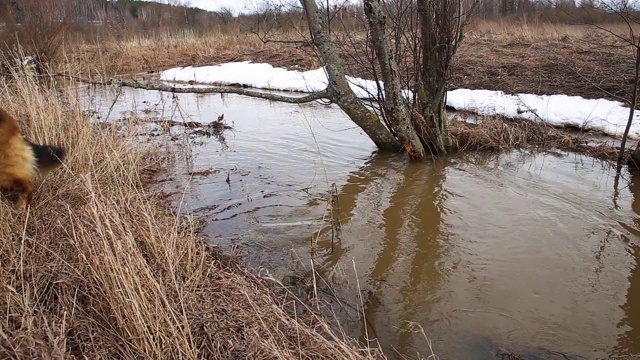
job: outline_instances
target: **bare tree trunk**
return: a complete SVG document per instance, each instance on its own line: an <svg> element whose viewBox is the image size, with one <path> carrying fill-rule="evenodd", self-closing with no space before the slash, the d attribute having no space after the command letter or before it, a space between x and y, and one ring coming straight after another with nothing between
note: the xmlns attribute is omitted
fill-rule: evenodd
<svg viewBox="0 0 640 360"><path fill-rule="evenodd" d="M419 121L425 124L420 135L432 148L431 150L436 153L445 154L450 146L448 118L446 112L446 103L445 96L446 82L434 78L438 75L432 74L432 69L427 69L427 63L423 62L421 81L418 85L417 90L418 97L421 107L419 112L420 116Z"/></svg>
<svg viewBox="0 0 640 360"><path fill-rule="evenodd" d="M402 94L402 88L400 82L398 67L392 51L391 46L386 29L386 17L381 7L380 0L364 0L364 9L367 17L372 38L372 42L381 70L382 77L384 84L384 90L385 98L383 104L383 109L396 135L407 153L412 160L422 160L425 156L425 151L420 139L411 121L411 115L406 102Z"/></svg>
<svg viewBox="0 0 640 360"><path fill-rule="evenodd" d="M633 91L631 100L628 120L622 139L621 144L621 148L617 158L618 166L619 168L622 163L628 135L633 120L635 109L637 102L638 88L638 84L640 72L640 37L639 37L635 46L635 69ZM637 164L636 166L640 165L639 159L635 158L638 153L638 149L636 146L636 151L634 151L633 156L633 161ZM640 145L640 141L638 144Z"/></svg>
<svg viewBox="0 0 640 360"><path fill-rule="evenodd" d="M315 47L317 48L326 68L328 79L328 98L339 106L372 140L380 149L396 151L402 148L400 144L375 114L366 108L351 89L346 79L342 62L331 42L327 27L325 16L318 8L315 0L299 0L306 14L309 27Z"/></svg>
<svg viewBox="0 0 640 360"><path fill-rule="evenodd" d="M421 138L425 144L430 145L432 151L442 154L447 152L450 146L448 118L446 112L446 86L454 56L464 36L464 29L468 24L480 1L474 0L465 12L462 7L462 2L458 0L417 0L417 9L419 21L422 61L420 65L417 97L419 102L420 124L425 123L425 129L421 129Z"/></svg>
<svg viewBox="0 0 640 360"><path fill-rule="evenodd" d="M417 0L421 42L422 60L420 72L420 81L418 85L418 97L420 104L420 114L426 123L427 140L433 147L433 151L441 154L445 153L450 144L448 130L448 121L445 110L444 97L447 77L451 60L456 50L451 48L455 46L457 34L455 25L451 26L455 20L455 16L444 12L453 10L446 7L450 0Z"/></svg>

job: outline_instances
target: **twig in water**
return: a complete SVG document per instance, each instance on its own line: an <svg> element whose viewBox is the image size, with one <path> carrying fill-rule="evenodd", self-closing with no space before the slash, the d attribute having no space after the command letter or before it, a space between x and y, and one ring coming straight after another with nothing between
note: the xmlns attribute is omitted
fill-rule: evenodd
<svg viewBox="0 0 640 360"><path fill-rule="evenodd" d="M336 183L332 183L331 194L330 193L331 213L331 251L334 252L334 245L335 237L340 234L341 229L341 225L339 216L338 191Z"/></svg>
<svg viewBox="0 0 640 360"><path fill-rule="evenodd" d="M112 103L106 116L104 121L107 122L114 107L120 96L122 92L122 86L118 86L118 90L114 99Z"/></svg>

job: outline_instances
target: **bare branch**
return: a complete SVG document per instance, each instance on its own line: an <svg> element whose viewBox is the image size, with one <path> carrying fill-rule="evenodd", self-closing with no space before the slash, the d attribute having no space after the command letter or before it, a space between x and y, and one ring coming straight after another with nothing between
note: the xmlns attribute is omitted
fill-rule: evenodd
<svg viewBox="0 0 640 360"><path fill-rule="evenodd" d="M119 80L115 81L96 81L77 77L57 72L56 76L92 85L117 85L122 87L174 93L190 93L197 94L220 93L235 94L274 101L295 104L307 103L321 99L329 99L327 90L311 93L307 95L298 97L292 96L287 96L265 92L240 88L219 86L207 87L177 87L168 85L160 84L145 83L134 81Z"/></svg>
<svg viewBox="0 0 640 360"><path fill-rule="evenodd" d="M560 10L567 15L576 21L576 25L585 25L593 27L608 34L617 39L627 44L635 47L636 45L634 41L633 34L633 28L629 22L629 20L619 13L612 10L608 11L614 13L620 16L625 22L627 26L631 32L631 39L628 38L610 29L600 25L595 22L597 21L589 21L582 19L578 17L574 14L560 7L556 6L556 8ZM590 12L587 8L587 14L590 14Z"/></svg>
<svg viewBox="0 0 640 360"><path fill-rule="evenodd" d="M568 65L570 64L563 63L562 65L570 71L577 75L589 84L594 87L608 96L621 102L630 105L630 100L622 96L613 93L605 89L594 81L590 79L579 71L580 70Z"/></svg>
<svg viewBox="0 0 640 360"><path fill-rule="evenodd" d="M475 0L471 5L468 12L466 13L464 17L460 13L459 20L460 21L459 28L459 32L458 37L455 44L454 43L455 48L454 53L462 42L464 38L466 28L470 23L478 8L480 4L480 0Z"/></svg>
<svg viewBox="0 0 640 360"><path fill-rule="evenodd" d="M618 164L618 174L624 157L624 153L628 136L634 117L635 107L637 103L638 95L638 82L640 75L640 46L636 45L635 52L635 73L634 80L632 97L630 103L630 107L628 119L622 139L621 143L620 150L617 160Z"/></svg>
<svg viewBox="0 0 640 360"><path fill-rule="evenodd" d="M308 40L280 40L264 38L260 38L263 44L272 43L293 44L298 44L302 46L311 46L313 45L312 41Z"/></svg>

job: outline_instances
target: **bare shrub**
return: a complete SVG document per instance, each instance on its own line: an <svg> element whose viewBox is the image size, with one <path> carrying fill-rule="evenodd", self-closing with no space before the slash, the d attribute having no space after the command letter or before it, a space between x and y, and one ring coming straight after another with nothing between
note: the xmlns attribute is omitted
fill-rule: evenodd
<svg viewBox="0 0 640 360"><path fill-rule="evenodd" d="M5 25L3 30L5 43L1 44L5 50L22 51L32 56L38 70L42 73L45 65L56 59L61 48L65 32L69 29L73 22L73 9L75 0L51 0L47 1L33 0L23 0L19 2L5 2L2 11L3 16L1 20Z"/></svg>

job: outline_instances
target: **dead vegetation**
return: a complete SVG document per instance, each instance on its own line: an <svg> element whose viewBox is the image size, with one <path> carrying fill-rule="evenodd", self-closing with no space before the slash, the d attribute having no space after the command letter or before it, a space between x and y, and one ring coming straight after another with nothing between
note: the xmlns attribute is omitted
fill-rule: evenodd
<svg viewBox="0 0 640 360"><path fill-rule="evenodd" d="M633 55L630 49L611 36L586 25L576 25L496 21L477 21L472 23L454 60L454 68L448 88L460 88L500 90L510 93L557 94L577 95L589 98L628 99L632 90L633 61L624 61ZM158 71L177 66L210 65L233 61L263 62L292 69L305 70L315 69L321 65L312 49L305 45L281 43L263 43L253 34L242 32L227 33L215 31L207 35L199 35L185 31L177 35L162 35L109 41L98 44L85 43L65 47L66 57L85 64L84 74L97 70L111 75ZM341 51L356 54L345 54L350 75L371 78L369 71L362 66L368 62L355 60L356 55L365 56L355 44ZM300 33L294 30L280 33L280 40L301 39ZM614 31L621 25L610 25Z"/></svg>
<svg viewBox="0 0 640 360"><path fill-rule="evenodd" d="M532 24L503 21L483 22L478 21L470 27L456 59L456 64L450 83L450 88L461 88L499 90L510 93L557 94L576 95L588 98L607 98L611 100L630 99L632 90L634 69L633 49L612 36L590 26L580 25L547 24L543 23ZM623 25L610 25L613 31L624 33Z"/></svg>
<svg viewBox="0 0 640 360"><path fill-rule="evenodd" d="M236 61L244 61L265 62L282 66L299 67L303 69L317 68L320 64L309 47L304 48L278 43L263 44L258 37L250 33L213 31L205 35L200 35L187 31L183 31L178 34L163 34L151 36L136 36L129 39L113 39L99 44L79 42L82 44L65 47L66 55L72 62L83 64L82 73L87 74L96 71L111 75L124 75L158 71L177 66L201 66ZM296 36L291 32L290 37Z"/></svg>
<svg viewBox="0 0 640 360"><path fill-rule="evenodd" d="M537 149L543 151L554 149L579 152L601 160L615 161L619 152L612 139L603 137L593 133L570 129L557 128L543 122L537 122L525 120L514 120L497 117L476 117L476 122L463 121L461 117L474 118L473 114L458 114L451 122L452 145L460 151L506 151L516 149Z"/></svg>
<svg viewBox="0 0 640 360"><path fill-rule="evenodd" d="M252 275L198 236L195 221L172 214L163 205L160 193L145 186L145 181L162 166L164 150L137 141L132 137L117 135L89 123L79 105L64 90L45 88L23 74L14 74L10 80L0 80L0 100L5 108L19 119L28 138L39 142L64 144L68 149L68 159L62 168L49 175L37 187L30 213L20 213L5 199L0 200L0 282L0 310L4 316L0 329L0 358L90 358L223 359L240 358L263 359L357 359L382 357L375 349L360 349L357 344L332 331L326 322L290 297L284 300L268 290L267 281ZM296 314L285 309L296 308Z"/></svg>

